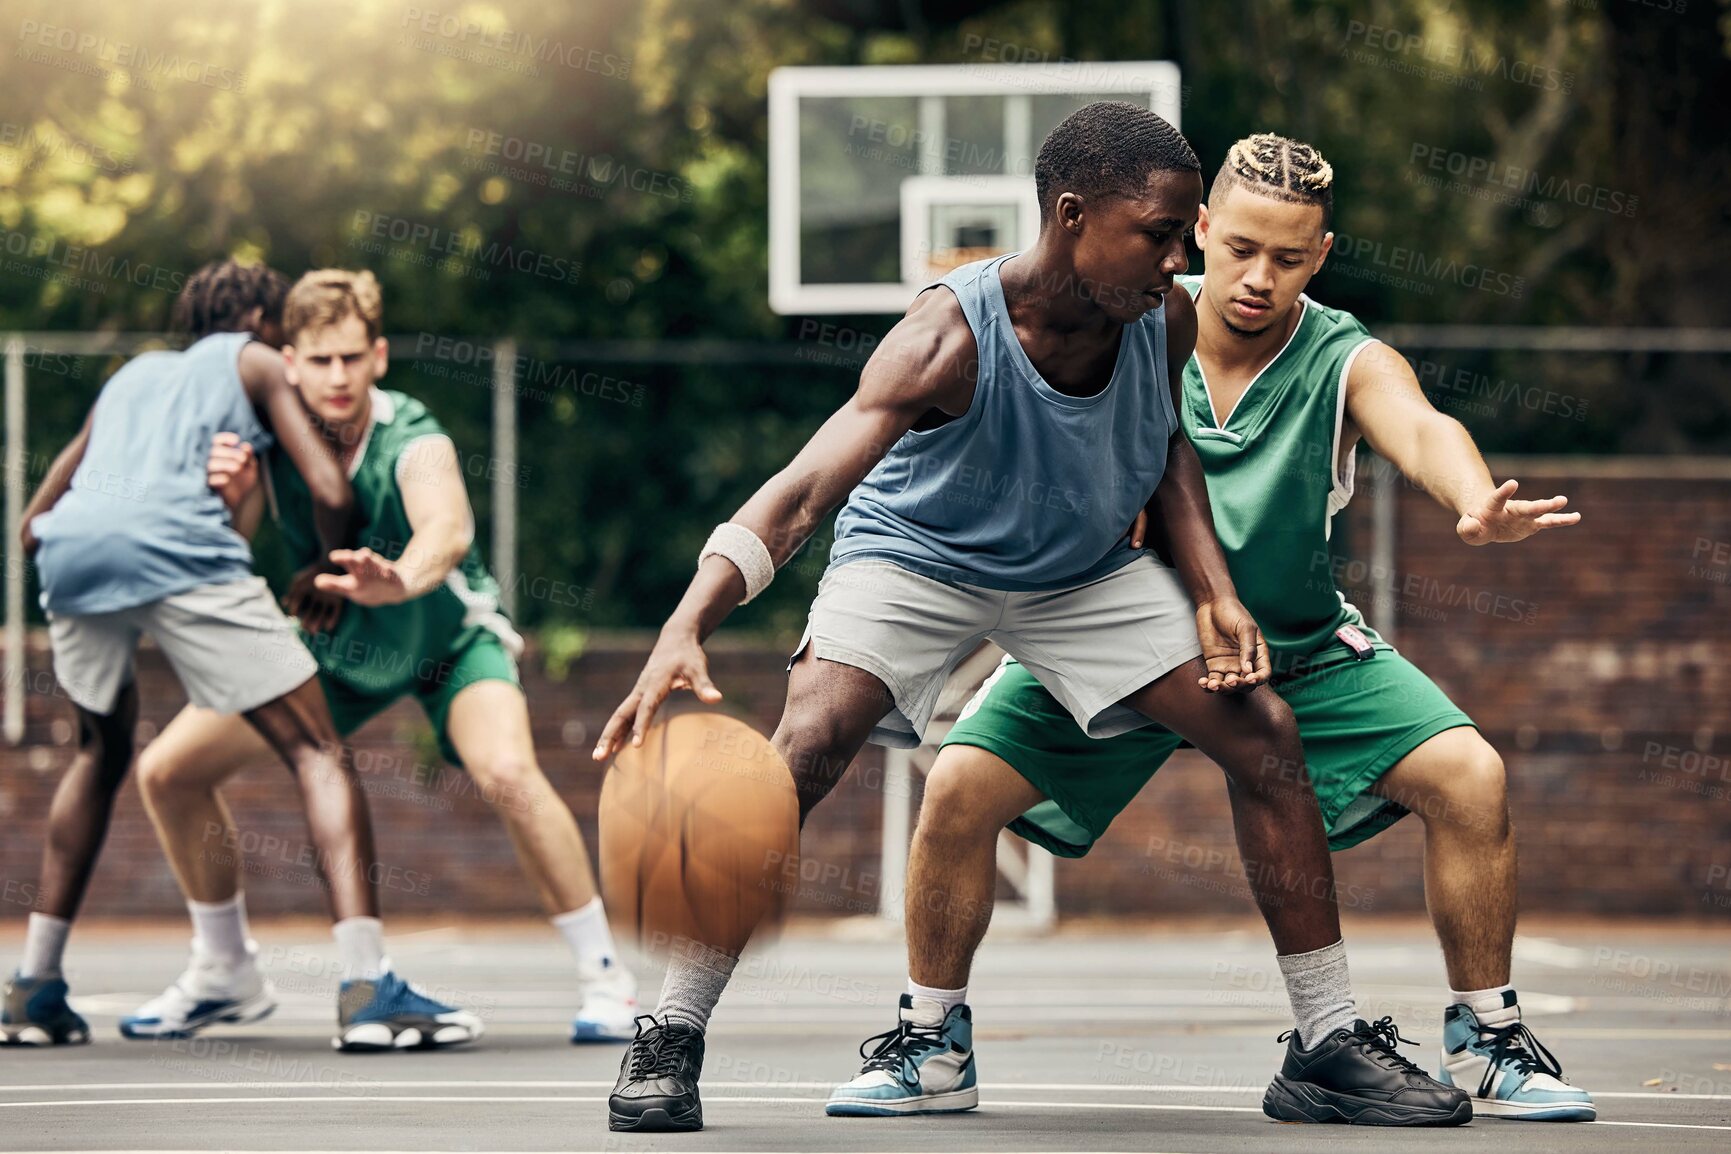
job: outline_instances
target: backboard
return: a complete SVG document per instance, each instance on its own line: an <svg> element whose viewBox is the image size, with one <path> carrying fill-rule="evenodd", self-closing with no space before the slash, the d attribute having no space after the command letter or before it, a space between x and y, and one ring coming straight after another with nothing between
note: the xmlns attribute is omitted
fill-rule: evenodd
<svg viewBox="0 0 1731 1154"><path fill-rule="evenodd" d="M1027 246L1038 233L1033 176L1034 157L1046 134L1070 113L1094 100L1121 99L1145 105L1179 125L1179 70L1172 62L1065 62L776 69L769 79L769 291L771 307L781 314L890 313L903 312L921 286L959 264Z"/></svg>

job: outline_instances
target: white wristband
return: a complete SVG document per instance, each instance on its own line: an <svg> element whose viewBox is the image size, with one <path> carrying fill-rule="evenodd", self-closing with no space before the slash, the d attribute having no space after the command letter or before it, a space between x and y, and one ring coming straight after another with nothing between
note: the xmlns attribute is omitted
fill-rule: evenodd
<svg viewBox="0 0 1731 1154"><path fill-rule="evenodd" d="M775 566L769 550L762 540L749 527L726 521L715 528L700 553L699 566L711 555L719 555L731 562L739 571L745 580L746 594L740 604L747 604L769 586L775 574Z"/></svg>

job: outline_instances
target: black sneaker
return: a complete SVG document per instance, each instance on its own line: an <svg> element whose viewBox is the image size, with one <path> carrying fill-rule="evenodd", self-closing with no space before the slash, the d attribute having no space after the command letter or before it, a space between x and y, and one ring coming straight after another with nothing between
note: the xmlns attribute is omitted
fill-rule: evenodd
<svg viewBox="0 0 1731 1154"><path fill-rule="evenodd" d="M1385 1126L1456 1126L1472 1119L1472 1100L1465 1091L1439 1082L1395 1051L1396 1043L1411 1043L1400 1036L1391 1018L1385 1016L1372 1025L1359 1018L1351 1029L1338 1029L1306 1051L1293 1030L1279 1036L1289 1044L1283 1067L1264 1095L1263 1112L1273 1119L1290 1122L1333 1122Z"/></svg>
<svg viewBox="0 0 1731 1154"><path fill-rule="evenodd" d="M609 1130L614 1131L662 1132L702 1130L703 1124L698 1085L704 1054L704 1033L685 1023L645 1015L636 1018L637 1033L622 1061L621 1073L609 1101Z"/></svg>

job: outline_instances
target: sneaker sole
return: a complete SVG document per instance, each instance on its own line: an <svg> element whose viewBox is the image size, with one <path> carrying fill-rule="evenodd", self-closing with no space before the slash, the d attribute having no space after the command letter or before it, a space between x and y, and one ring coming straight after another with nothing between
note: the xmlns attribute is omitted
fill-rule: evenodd
<svg viewBox="0 0 1731 1154"><path fill-rule="evenodd" d="M862 1098L831 1098L825 1105L825 1115L844 1117L877 1117L959 1112L975 1109L979 1103L977 1086L962 1090L894 1100Z"/></svg>
<svg viewBox="0 0 1731 1154"><path fill-rule="evenodd" d="M416 1027L409 1027L398 1030L383 1022L371 1022L355 1025L331 1040L333 1049L343 1052L382 1052L413 1049L434 1049L470 1043L480 1036L482 1031L458 1024L447 1024L428 1034Z"/></svg>
<svg viewBox="0 0 1731 1154"><path fill-rule="evenodd" d="M623 1114L609 1108L609 1130L615 1132L689 1132L703 1130L702 1107L698 1105L687 1111L676 1116L661 1108L649 1108L638 1114Z"/></svg>
<svg viewBox="0 0 1731 1154"><path fill-rule="evenodd" d="M623 1031L610 1029L597 1023L586 1021L578 1021L573 1024L570 1040L573 1045L602 1044L614 1044L630 1042L635 1036L635 1025Z"/></svg>
<svg viewBox="0 0 1731 1154"><path fill-rule="evenodd" d="M49 1047L59 1045L77 1045L88 1044L91 1040L88 1031L74 1031L61 1038L56 1038L48 1028L34 1023L27 1023L15 1026L11 1025L0 1027L0 1045L35 1047Z"/></svg>
<svg viewBox="0 0 1731 1154"><path fill-rule="evenodd" d="M1474 1115L1470 1098L1451 1109L1420 1109L1392 1105L1384 1101L1357 1098L1308 1083L1296 1082L1280 1074L1270 1084L1263 1102L1263 1113L1277 1121L1303 1123L1342 1123L1358 1125L1401 1127L1448 1127L1466 1124Z"/></svg>
<svg viewBox="0 0 1731 1154"><path fill-rule="evenodd" d="M123 1018L117 1027L122 1037L133 1040L175 1040L191 1038L210 1026L221 1024L250 1024L270 1016L279 1005L266 994L260 994L228 1010L177 1027L167 1028L133 1025Z"/></svg>
<svg viewBox="0 0 1731 1154"><path fill-rule="evenodd" d="M1510 1120L1561 1122L1577 1122L1592 1121L1596 1119L1596 1107L1590 1103L1567 1103L1525 1104L1500 1100L1474 1097L1475 1115Z"/></svg>

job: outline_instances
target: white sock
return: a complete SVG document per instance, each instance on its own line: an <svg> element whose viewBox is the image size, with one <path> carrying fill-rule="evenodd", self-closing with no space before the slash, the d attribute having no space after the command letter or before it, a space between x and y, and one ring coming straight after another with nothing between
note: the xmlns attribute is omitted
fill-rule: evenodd
<svg viewBox="0 0 1731 1154"><path fill-rule="evenodd" d="M186 903L194 925L197 947L201 953L231 964L245 961L248 956L247 946L249 935L243 892L238 890L232 898L219 902L201 902L188 899Z"/></svg>
<svg viewBox="0 0 1731 1154"><path fill-rule="evenodd" d="M1357 1016L1343 940L1332 945L1301 954L1277 956L1293 1012L1300 1046L1314 1050L1318 1042L1340 1029L1351 1029Z"/></svg>
<svg viewBox="0 0 1731 1154"><path fill-rule="evenodd" d="M566 940L577 960L580 971L584 977L597 977L613 969L617 963L615 947L601 898L597 896L585 905L552 918L551 922Z"/></svg>
<svg viewBox="0 0 1731 1154"><path fill-rule="evenodd" d="M924 986L914 981L909 977L907 993L912 997L923 998L940 1003L943 1014L947 1015L952 1008L966 1002L968 989L966 985L958 989L947 989Z"/></svg>
<svg viewBox="0 0 1731 1154"><path fill-rule="evenodd" d="M1507 1027L1520 1020L1520 1011L1515 990L1511 984L1475 991L1450 990L1454 1003L1463 1004L1472 1010L1482 1027L1493 1028Z"/></svg>
<svg viewBox="0 0 1731 1154"><path fill-rule="evenodd" d="M61 974L62 959L71 924L69 920L34 912L29 915L24 950L18 973L23 978L55 977Z"/></svg>
<svg viewBox="0 0 1731 1154"><path fill-rule="evenodd" d="M333 934L338 946L347 980L375 980L383 976L385 969L382 923L377 917L349 917L333 924Z"/></svg>

